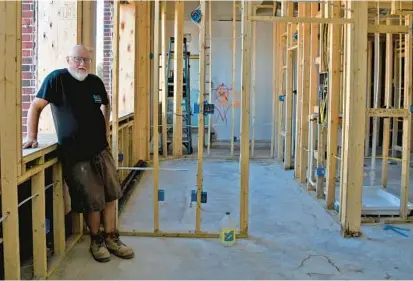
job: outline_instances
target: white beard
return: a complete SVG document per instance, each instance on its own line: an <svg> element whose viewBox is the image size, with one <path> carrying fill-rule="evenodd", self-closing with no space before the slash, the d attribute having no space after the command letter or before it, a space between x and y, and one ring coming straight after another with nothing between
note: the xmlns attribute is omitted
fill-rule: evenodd
<svg viewBox="0 0 413 281"><path fill-rule="evenodd" d="M83 81L87 78L88 74L89 73L82 73L68 69L70 74L77 80L79 81Z"/></svg>

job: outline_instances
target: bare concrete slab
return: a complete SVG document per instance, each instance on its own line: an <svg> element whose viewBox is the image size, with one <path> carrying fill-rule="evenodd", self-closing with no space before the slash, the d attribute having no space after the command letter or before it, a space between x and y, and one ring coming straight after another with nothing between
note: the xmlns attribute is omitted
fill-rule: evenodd
<svg viewBox="0 0 413 281"><path fill-rule="evenodd" d="M293 179L293 171L284 171L278 164L268 161L253 161L250 167L250 186L249 239L239 239L234 247L224 247L215 239L154 238L124 237L123 241L135 249L136 257L131 260L121 260L115 257L108 263L102 264L95 262L88 252L89 240L87 236L71 251L67 258L50 279L413 279L413 226L409 224L399 226L411 230L402 232L409 236L403 236L391 230L384 230L384 225L364 225L362 229L363 237L350 239L342 238L338 222ZM160 203L160 221L161 229L167 231L187 231L195 228L195 205L190 205L190 191L196 188L196 161L183 159L163 162L161 167L188 168L190 171L178 172L160 171L160 187L166 191L166 201ZM204 160L204 190L208 192L208 202L202 206L203 230L216 231L223 214L229 210L238 222L239 214L239 162ZM152 201L152 173L147 171L127 205L120 221L122 229L128 230L153 231Z"/></svg>

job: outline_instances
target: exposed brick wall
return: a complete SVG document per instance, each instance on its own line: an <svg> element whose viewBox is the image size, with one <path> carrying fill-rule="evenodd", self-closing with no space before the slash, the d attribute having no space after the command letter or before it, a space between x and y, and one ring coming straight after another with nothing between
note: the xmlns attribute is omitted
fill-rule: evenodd
<svg viewBox="0 0 413 281"><path fill-rule="evenodd" d="M36 44L36 18L37 2L34 0L23 0L22 3L22 126L22 132L25 137L27 127L26 129L27 112L36 90L36 63L37 59Z"/></svg>
<svg viewBox="0 0 413 281"><path fill-rule="evenodd" d="M111 98L111 82L112 48L112 41L113 19L113 9L112 0L104 0L104 16L103 49L103 81L105 85L107 92Z"/></svg>

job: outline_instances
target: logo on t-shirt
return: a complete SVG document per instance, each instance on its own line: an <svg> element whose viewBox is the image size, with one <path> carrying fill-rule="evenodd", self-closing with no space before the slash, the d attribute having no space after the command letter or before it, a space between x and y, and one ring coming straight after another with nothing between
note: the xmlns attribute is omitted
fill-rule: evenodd
<svg viewBox="0 0 413 281"><path fill-rule="evenodd" d="M102 103L102 99L101 99L100 95L93 95L94 101L96 103L101 104Z"/></svg>

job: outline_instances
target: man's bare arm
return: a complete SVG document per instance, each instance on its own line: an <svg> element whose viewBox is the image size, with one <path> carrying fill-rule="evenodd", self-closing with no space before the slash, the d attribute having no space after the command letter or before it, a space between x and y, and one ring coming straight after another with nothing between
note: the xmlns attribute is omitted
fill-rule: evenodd
<svg viewBox="0 0 413 281"><path fill-rule="evenodd" d="M48 103L45 99L35 98L31 104L31 105L28 111L27 118L27 133L26 140L23 144L23 148L34 148L38 146L37 138L38 136L38 126L40 115L42 111Z"/></svg>

